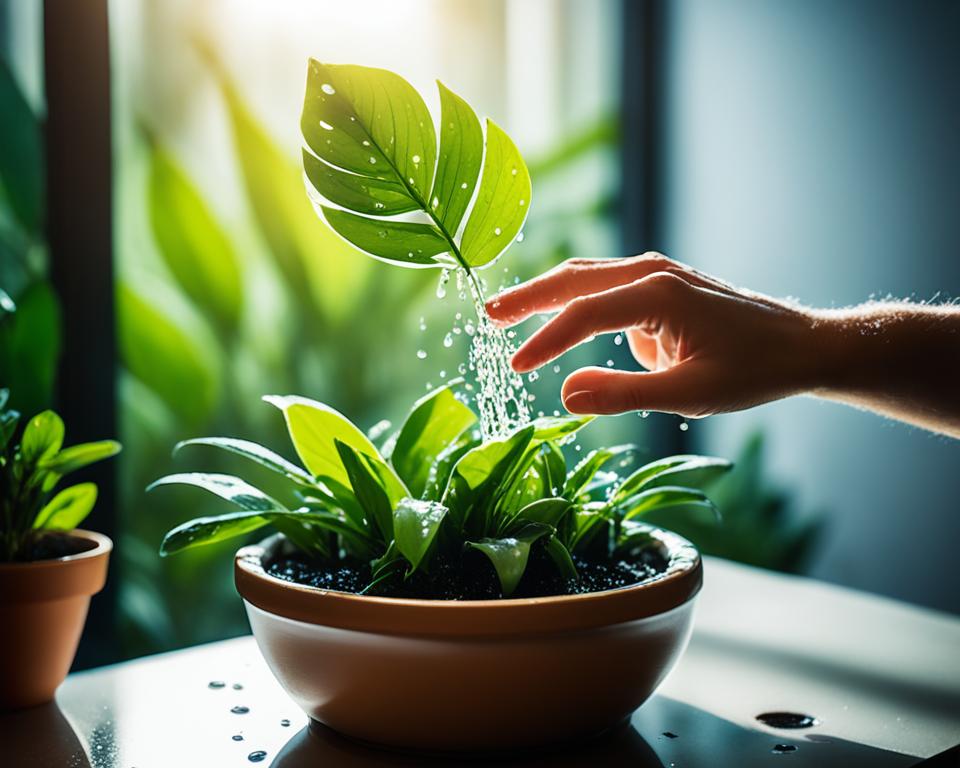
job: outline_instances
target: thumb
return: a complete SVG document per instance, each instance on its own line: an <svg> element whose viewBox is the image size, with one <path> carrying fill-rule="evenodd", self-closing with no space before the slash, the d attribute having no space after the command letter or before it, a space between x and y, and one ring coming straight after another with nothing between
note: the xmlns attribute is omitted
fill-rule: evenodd
<svg viewBox="0 0 960 768"><path fill-rule="evenodd" d="M630 411L663 411L692 417L709 409L697 397L699 389L702 396L697 362L690 360L660 371L648 372L632 372L595 367L583 368L570 375L563 384L561 396L564 405L569 412L577 414L615 414Z"/></svg>

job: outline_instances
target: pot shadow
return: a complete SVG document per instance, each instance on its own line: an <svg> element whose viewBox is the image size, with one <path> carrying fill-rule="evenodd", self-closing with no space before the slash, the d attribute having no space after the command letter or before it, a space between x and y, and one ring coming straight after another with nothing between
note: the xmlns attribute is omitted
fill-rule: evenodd
<svg viewBox="0 0 960 768"><path fill-rule="evenodd" d="M0 713L0 752L4 766L29 766L33 768L90 768L91 764L80 740L68 720L55 702L19 711Z"/></svg>
<svg viewBox="0 0 960 768"><path fill-rule="evenodd" d="M595 765L641 768L663 768L663 764L641 735L626 722L585 743L554 747L518 755L499 753L486 753L449 755L396 751L363 744L350 739L317 722L312 722L290 740L272 764L272 768L314 768L334 765L338 768L369 768L373 766L400 768L482 765L499 766L503 768L538 768Z"/></svg>
<svg viewBox="0 0 960 768"><path fill-rule="evenodd" d="M764 729L742 726L700 709L664 696L655 696L636 712L629 721L588 742L519 754L477 754L443 755L393 751L356 742L318 723L312 723L293 736L272 763L273 768L316 768L321 765L342 768L368 768L374 766L398 768L490 765L505 768L537 768L548 766L629 766L633 768L662 768L673 765L747 768L776 766L786 762L794 768L809 766L821 768L904 768L928 764L920 758L809 731L785 731L781 734Z"/></svg>

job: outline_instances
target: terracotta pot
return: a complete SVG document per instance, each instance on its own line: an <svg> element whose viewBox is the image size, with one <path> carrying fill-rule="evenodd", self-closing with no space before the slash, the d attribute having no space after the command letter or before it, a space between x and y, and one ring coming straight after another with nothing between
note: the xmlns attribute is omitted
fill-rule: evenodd
<svg viewBox="0 0 960 768"><path fill-rule="evenodd" d="M415 600L365 596L300 586L269 575L263 570L282 543L277 537L237 552L234 576L259 647L278 681L309 717L355 739L399 748L431 751L506 750L588 738L624 720L650 696L678 659L690 636L694 599L702 584L702 566L695 547L677 535L656 529L670 566L662 576L640 585L588 594L541 598L474 601Z"/></svg>
<svg viewBox="0 0 960 768"><path fill-rule="evenodd" d="M0 563L0 706L0 711L34 706L51 701L59 684L64 680L72 663L83 628L91 596L100 591L105 584L109 554L112 548L111 539L97 533L77 529L71 535L89 544L88 549L66 557L22 563Z"/></svg>

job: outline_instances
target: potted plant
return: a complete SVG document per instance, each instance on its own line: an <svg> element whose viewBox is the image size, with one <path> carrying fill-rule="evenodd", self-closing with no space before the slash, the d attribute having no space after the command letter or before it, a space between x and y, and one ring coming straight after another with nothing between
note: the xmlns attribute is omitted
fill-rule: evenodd
<svg viewBox="0 0 960 768"><path fill-rule="evenodd" d="M234 574L259 646L278 679L309 716L349 736L409 748L466 749L527 746L597 733L629 715L656 687L685 645L701 576L700 556L688 541L642 522L646 515L664 510L714 513L714 507L698 486L729 469L725 460L685 455L660 459L621 476L634 451L631 445L593 451L569 471L560 444L590 421L590 417L542 418L500 439L482 439L474 412L456 396L457 382L433 391L416 403L400 430L378 445L331 406L294 396L264 398L282 411L302 467L257 444L233 438L199 438L177 446L210 446L242 456L274 471L289 488L283 499L274 497L233 475L197 473L170 474L151 485L193 484L235 504L239 511L193 520L169 531L160 549L164 555L272 526L279 534L237 552Z"/></svg>
<svg viewBox="0 0 960 768"><path fill-rule="evenodd" d="M478 306L469 366L477 386L456 380L418 400L399 430L365 433L331 406L298 396L266 396L283 414L300 466L254 442L220 437L187 440L176 447L207 446L240 455L276 473L280 486L271 494L232 474L184 473L163 477L150 487L183 484L200 487L236 505L237 511L190 521L169 531L160 548L163 555L271 527L276 534L236 553L234 576L259 647L278 680L310 717L356 739L405 748L445 750L516 748L593 735L624 719L651 694L682 651L690 632L693 602L701 583L700 555L688 541L643 521L653 513L682 511L713 516L717 510L699 487L730 468L725 460L687 455L664 458L628 472L637 453L631 445L596 450L569 469L563 447L592 417L531 418L522 380L508 368L509 339L482 311L483 282L475 271L494 262L520 233L531 199L530 176L512 140L490 120L484 129L467 103L440 84L440 138L422 98L406 81L389 71L310 62L302 121L305 178L319 213L339 235L369 255L404 266L456 270Z"/></svg>
<svg viewBox="0 0 960 768"><path fill-rule="evenodd" d="M64 423L54 411L42 411L20 427L20 413L7 407L9 391L0 389L0 605L4 627L0 640L0 710L16 709L49 702L71 666L86 617L90 598L104 586L112 543L106 536L77 528L94 507L98 487L89 482L72 485L55 492L62 477L80 468L118 453L121 445L110 440L63 447Z"/></svg>

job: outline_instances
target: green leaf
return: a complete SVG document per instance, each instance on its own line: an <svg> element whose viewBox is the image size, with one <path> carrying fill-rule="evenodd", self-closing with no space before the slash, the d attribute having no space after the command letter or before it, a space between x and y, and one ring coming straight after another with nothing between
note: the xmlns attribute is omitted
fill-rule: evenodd
<svg viewBox="0 0 960 768"><path fill-rule="evenodd" d="M440 454L478 419L471 409L456 398L451 388L459 382L452 382L445 387L437 389L417 401L401 429L391 456L391 462L413 496L418 498L423 495L431 469Z"/></svg>
<svg viewBox="0 0 960 768"><path fill-rule="evenodd" d="M484 150L484 139L480 123L471 107L460 97L438 82L441 106L439 159L434 187L430 197L438 203L432 208L445 230L450 233L456 233L475 190Z"/></svg>
<svg viewBox="0 0 960 768"><path fill-rule="evenodd" d="M324 218L328 225L342 237L364 252L377 258L410 266L437 266L437 261L432 257L450 250L449 243L437 228L429 224L375 219L321 205Z"/></svg>
<svg viewBox="0 0 960 768"><path fill-rule="evenodd" d="M393 530L397 548L410 564L410 573L417 569L430 548L448 511L446 507L437 502L405 498L397 506L393 514Z"/></svg>
<svg viewBox="0 0 960 768"><path fill-rule="evenodd" d="M242 439L218 437L188 439L177 443L174 449L174 454L188 446L211 446L247 458L302 485L313 486L314 482L312 476L296 465L262 445Z"/></svg>
<svg viewBox="0 0 960 768"><path fill-rule="evenodd" d="M302 149L302 159L305 173L310 184L325 199L337 205L353 211L374 215L394 215L415 210L419 207L417 202L411 198L406 188L396 180L383 179L372 176L362 176L341 170L312 155L308 149Z"/></svg>
<svg viewBox="0 0 960 768"><path fill-rule="evenodd" d="M39 464L40 468L61 476L70 473L90 464L100 461L113 456L120 452L121 446L118 442L111 440L100 441L75 445L62 450L55 454L41 460Z"/></svg>
<svg viewBox="0 0 960 768"><path fill-rule="evenodd" d="M62 490L41 509L34 521L33 529L60 530L73 530L84 520L93 508L97 497L97 485L88 482L75 485Z"/></svg>
<svg viewBox="0 0 960 768"><path fill-rule="evenodd" d="M305 467L317 477L331 479L343 485L349 484L349 476L342 463L335 443L339 441L368 456L378 456L377 449L364 433L338 411L323 403L297 396L264 396L264 400L282 411L295 449Z"/></svg>
<svg viewBox="0 0 960 768"><path fill-rule="evenodd" d="M532 440L534 427L531 425L501 440L489 441L466 452L455 464L441 501L450 509L458 528L466 528L482 535L490 530L490 503L493 496L518 465ZM475 510L480 519L470 520Z"/></svg>
<svg viewBox="0 0 960 768"><path fill-rule="evenodd" d="M569 551L559 539L555 536L550 536L545 545L546 552L551 558L564 578L570 580L577 580L579 576Z"/></svg>
<svg viewBox="0 0 960 768"><path fill-rule="evenodd" d="M479 430L467 429L452 443L447 446L438 456L431 467L423 497L428 498L437 498L442 495L448 484L453 467L467 452L480 445L482 441Z"/></svg>
<svg viewBox="0 0 960 768"><path fill-rule="evenodd" d="M571 436L596 418L592 415L576 416L548 417L541 417L533 421L535 429L533 439L535 443L562 440Z"/></svg>
<svg viewBox="0 0 960 768"><path fill-rule="evenodd" d="M563 498L545 498L533 502L523 507L517 514L518 524L527 523L542 523L555 528L559 526L561 519L572 507L571 502Z"/></svg>
<svg viewBox="0 0 960 768"><path fill-rule="evenodd" d="M170 530L165 536L160 547L160 556L166 556L193 547L210 544L244 535L267 525L270 521L255 511L242 511L199 518L186 522Z"/></svg>
<svg viewBox="0 0 960 768"><path fill-rule="evenodd" d="M11 392L10 405L23 413L35 413L48 407L52 403L54 382L61 344L59 301L47 281L36 281L18 296L17 311L0 322L0 380Z"/></svg>
<svg viewBox="0 0 960 768"><path fill-rule="evenodd" d="M645 516L649 513L671 507L673 511L698 511L708 511L713 515L717 514L716 507L703 492L688 488L665 486L648 489L619 502L611 502L611 506L615 506L623 520L627 520Z"/></svg>
<svg viewBox="0 0 960 768"><path fill-rule="evenodd" d="M600 449L592 451L578 463L563 486L563 496L573 499L580 495L596 474L607 462L617 457L634 452L637 448L631 444L627 444L604 449Z"/></svg>
<svg viewBox="0 0 960 768"><path fill-rule="evenodd" d="M420 95L405 79L386 70L351 65L330 65L311 59L308 66L307 84L301 123L304 138L313 153L332 165L362 176L395 180L415 194L425 197L431 188L436 157L436 138L433 121Z"/></svg>
<svg viewBox="0 0 960 768"><path fill-rule="evenodd" d="M562 451L552 442L544 442L541 447L544 486L546 493L552 496L566 495L563 490L566 477L566 462Z"/></svg>
<svg viewBox="0 0 960 768"><path fill-rule="evenodd" d="M494 261L513 241L521 230L530 207L532 189L529 173L521 155L512 141L495 123L488 119L486 123L486 149L481 180L477 198L464 231L460 248L463 259L472 267L481 267Z"/></svg>
<svg viewBox="0 0 960 768"><path fill-rule="evenodd" d="M381 483L379 478L366 461L367 457L340 440L335 440L335 447L338 452L341 462L348 476L351 487L355 496L366 515L367 520L378 530L383 541L388 542L394 538L393 527L393 505L386 489Z"/></svg>
<svg viewBox="0 0 960 768"><path fill-rule="evenodd" d="M57 453L61 447L64 437L64 425L62 420L53 410L46 410L31 418L26 424L20 445L21 455L26 462L33 463L39 462Z"/></svg>
<svg viewBox="0 0 960 768"><path fill-rule="evenodd" d="M5 198L23 228L33 236L40 235L43 229L43 184L45 176L42 145L42 126L17 83L13 73L5 60L0 59L0 112L3 116L3 140L0 144L0 198Z"/></svg>
<svg viewBox="0 0 960 768"><path fill-rule="evenodd" d="M283 505L257 488L234 476L216 473L177 473L160 478L148 486L146 490L150 491L158 487L169 485L188 485L201 488L248 511L260 512L277 511L288 511Z"/></svg>
<svg viewBox="0 0 960 768"><path fill-rule="evenodd" d="M123 362L128 371L160 397L168 407L190 426L198 426L205 421L219 399L220 379L216 362L197 340L197 329L184 326L174 321L171 315L149 303L126 284L121 284L117 294L119 343Z"/></svg>
<svg viewBox="0 0 960 768"><path fill-rule="evenodd" d="M504 251L518 234L529 209L531 190L529 173L515 145L499 127L487 120L486 141L476 115L466 102L440 83L441 127L439 154L433 121L420 95L407 81L390 71L350 65L332 65L310 60L300 129L308 148L303 155L305 174L315 194L345 210L318 205L330 227L360 250L375 257L407 266L484 266ZM395 221L379 217L415 211L425 214L433 224ZM477 196L458 249L455 238L474 193L482 164L483 172Z"/></svg>
<svg viewBox="0 0 960 768"><path fill-rule="evenodd" d="M526 569L531 545L543 536L552 534L553 530L550 526L539 524L529 524L511 536L500 538L484 538L474 542L469 540L465 545L483 552L491 561L500 581L504 597L508 597L514 592Z"/></svg>
<svg viewBox="0 0 960 768"><path fill-rule="evenodd" d="M235 331L239 321L243 300L243 290L239 261L230 241L197 189L169 154L162 147L154 146L151 156L149 187L149 209L151 225L160 254L180 286L196 305L209 312L224 329L231 332Z"/></svg>
<svg viewBox="0 0 960 768"><path fill-rule="evenodd" d="M656 460L645 465L629 476L620 484L615 495L615 500L622 500L646 488L662 485L701 485L727 472L733 466L730 462L723 459L693 455L676 455Z"/></svg>

